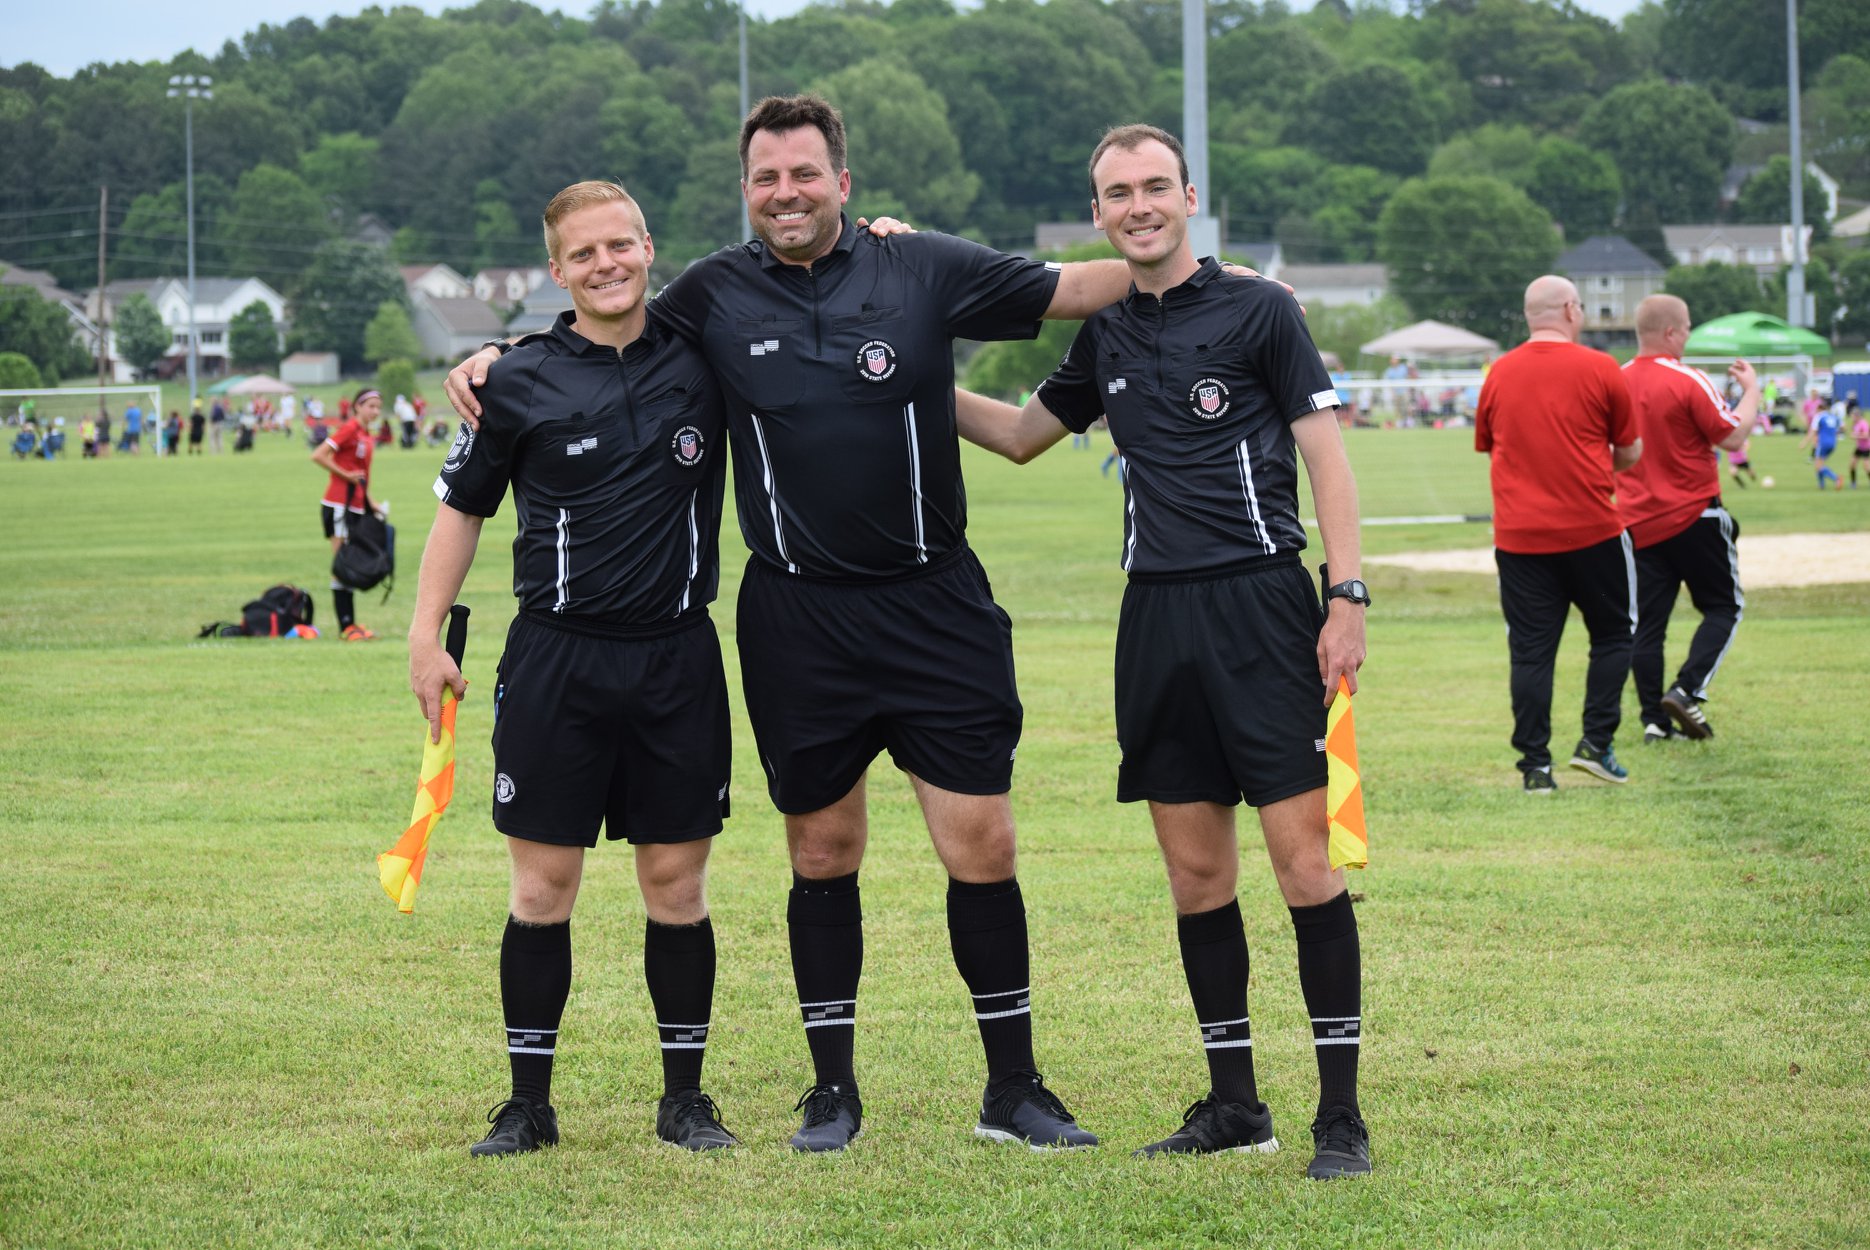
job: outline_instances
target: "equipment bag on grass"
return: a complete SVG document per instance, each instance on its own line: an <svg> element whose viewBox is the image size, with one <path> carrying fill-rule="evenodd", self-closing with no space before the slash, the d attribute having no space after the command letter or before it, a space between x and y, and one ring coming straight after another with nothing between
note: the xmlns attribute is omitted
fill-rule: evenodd
<svg viewBox="0 0 1870 1250"><path fill-rule="evenodd" d="M313 622L315 607L312 597L306 590L289 584L280 584L272 587L243 607L241 620L237 622L215 622L202 626L198 637L317 637Z"/></svg>
<svg viewBox="0 0 1870 1250"><path fill-rule="evenodd" d="M392 592L395 567L394 528L377 512L368 499L367 492L363 493L363 512L351 511L351 503L358 493L353 483L353 489L347 492L344 541L335 554L331 569L333 581L356 590L369 590L386 581L384 600Z"/></svg>

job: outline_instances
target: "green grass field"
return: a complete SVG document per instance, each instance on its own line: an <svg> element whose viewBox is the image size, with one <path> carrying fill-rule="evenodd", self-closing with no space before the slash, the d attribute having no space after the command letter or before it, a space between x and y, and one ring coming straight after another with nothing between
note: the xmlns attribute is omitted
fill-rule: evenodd
<svg viewBox="0 0 1870 1250"><path fill-rule="evenodd" d="M866 865L867 959L858 1047L866 1137L845 1157L797 1158L782 1145L808 1077L784 942L787 859L742 719L736 722L735 816L717 845L711 893L722 958L707 1082L745 1148L697 1159L658 1146L650 1131L659 1078L628 850L609 843L593 855L574 927L577 966L554 1089L566 1136L557 1151L493 1164L465 1154L507 1084L495 975L506 888L506 853L488 821L491 680L510 606L506 514L491 523L463 598L474 608L456 804L438 830L416 915L402 917L376 886L374 861L407 819L421 735L401 647L438 454L384 451L377 481L401 529L403 585L387 604L363 600L381 643L194 641L195 629L281 579L323 590L327 557L312 511L322 482L301 445L272 438L250 457L0 463L0 849L11 866L0 886L1 1007L19 1027L0 1103L0 1246L1064 1245L1081 1246L1861 1245L1870 1239L1870 921L1863 713L1870 584L1756 591L1709 710L1719 738L1644 749L1624 732L1628 787L1565 776L1551 801L1522 797L1510 748L1505 645L1491 578L1368 570L1376 600L1357 710L1374 864L1356 879L1366 975L1363 1101L1378 1171L1367 1183L1304 1181L1315 1077L1287 917L1253 838L1241 889L1253 953L1258 1070L1285 1152L1142 1164L1128 1150L1169 1130L1206 1081L1146 812L1113 803L1110 650L1120 589L1118 485L1097 475L1106 442L1017 468L970 454L973 539L1015 624L1027 725L1014 792L1032 931L1040 1065L1105 1148L1057 1157L989 1147L970 1137L981 1075L975 1030L944 939L942 875L900 775L872 771L873 846ZM1367 517L1486 510L1486 470L1464 431L1369 432L1351 437ZM1729 494L1747 532L1870 531L1870 491L1818 494L1790 439L1757 439L1754 456L1780 488ZM1485 525L1368 528L1367 551L1485 545ZM1556 747L1577 721L1584 646L1575 621L1559 666ZM731 605L744 553L730 536L721 601ZM733 666L731 610L716 612Z"/></svg>

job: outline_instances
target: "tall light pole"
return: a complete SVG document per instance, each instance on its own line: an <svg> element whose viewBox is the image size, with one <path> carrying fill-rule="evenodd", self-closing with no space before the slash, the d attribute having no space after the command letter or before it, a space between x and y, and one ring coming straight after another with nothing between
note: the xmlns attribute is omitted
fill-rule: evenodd
<svg viewBox="0 0 1870 1250"><path fill-rule="evenodd" d="M1813 318L1807 316L1805 284L1804 211L1804 170L1802 157L1797 9L1797 0L1786 0L1788 51L1788 90L1791 179L1790 200L1792 263L1787 276L1787 321L1796 326L1809 326Z"/></svg>
<svg viewBox="0 0 1870 1250"><path fill-rule="evenodd" d="M169 98L182 97L185 101L185 154L188 304L188 352L189 410L192 414L198 401L198 330L196 316L196 257L192 141L192 108L195 98L212 99L212 79L204 75L178 75L169 77L167 94Z"/></svg>
<svg viewBox="0 0 1870 1250"><path fill-rule="evenodd" d="M1218 255L1220 248L1220 226L1212 211L1214 191L1209 179L1206 65L1206 0L1183 0L1183 94L1184 118L1182 139L1191 181L1197 189L1199 213L1187 223L1189 239L1196 256Z"/></svg>
<svg viewBox="0 0 1870 1250"><path fill-rule="evenodd" d="M738 12L738 56L740 117L744 120L750 110L750 97L749 86L747 20L745 4L743 0Z"/></svg>

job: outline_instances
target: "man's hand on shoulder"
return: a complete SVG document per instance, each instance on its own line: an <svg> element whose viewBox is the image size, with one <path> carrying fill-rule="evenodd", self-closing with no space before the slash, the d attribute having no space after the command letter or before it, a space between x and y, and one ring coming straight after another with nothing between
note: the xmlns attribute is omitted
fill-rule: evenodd
<svg viewBox="0 0 1870 1250"><path fill-rule="evenodd" d="M877 217L874 221L859 216L856 221L856 226L861 229L866 229L872 234L878 237L885 237L897 234L913 234L917 231L907 223L886 215Z"/></svg>
<svg viewBox="0 0 1870 1250"><path fill-rule="evenodd" d="M475 390L485 383L489 366L500 358L501 353L493 347L485 347L449 371L444 383L444 390L452 406L472 430L479 431L482 408Z"/></svg>

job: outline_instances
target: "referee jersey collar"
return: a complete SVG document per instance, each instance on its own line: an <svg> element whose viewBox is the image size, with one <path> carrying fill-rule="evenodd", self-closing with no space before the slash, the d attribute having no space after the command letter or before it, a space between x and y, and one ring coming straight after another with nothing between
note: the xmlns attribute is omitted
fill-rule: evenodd
<svg viewBox="0 0 1870 1250"><path fill-rule="evenodd" d="M589 355L615 359L620 356L626 360L649 350L654 331L652 327L653 319L646 318L644 328L637 338L625 346L620 353L606 345L589 340L573 328L576 309L560 311L548 333L574 355Z"/></svg>
<svg viewBox="0 0 1870 1250"><path fill-rule="evenodd" d="M1165 293L1158 301L1158 297L1139 290L1133 282L1125 301L1126 305L1133 306L1144 300L1167 303L1171 298L1178 301L1193 297L1212 281L1224 275L1219 262L1212 256L1200 259L1195 271L1185 280Z"/></svg>
<svg viewBox="0 0 1870 1250"><path fill-rule="evenodd" d="M813 261L811 266L790 265L781 259L763 241L760 245L760 262L763 269L770 270L785 268L805 269L830 260L834 257L847 256L852 252L858 233L847 214L840 212L840 231L837 241L829 252Z"/></svg>

